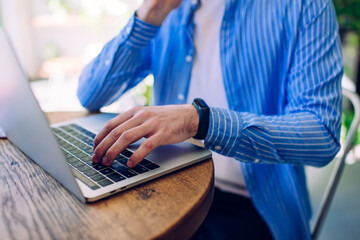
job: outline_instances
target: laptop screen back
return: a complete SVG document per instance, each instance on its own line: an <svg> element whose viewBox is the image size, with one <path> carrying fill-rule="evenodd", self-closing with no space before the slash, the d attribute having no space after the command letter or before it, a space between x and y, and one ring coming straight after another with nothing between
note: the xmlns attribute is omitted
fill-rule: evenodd
<svg viewBox="0 0 360 240"><path fill-rule="evenodd" d="M0 120L0 124L10 141L18 147L31 158L80 199L84 201L82 195L67 163L64 158L56 140L49 126L48 122L40 108L32 92L27 78L18 61L3 29L0 28Z"/></svg>

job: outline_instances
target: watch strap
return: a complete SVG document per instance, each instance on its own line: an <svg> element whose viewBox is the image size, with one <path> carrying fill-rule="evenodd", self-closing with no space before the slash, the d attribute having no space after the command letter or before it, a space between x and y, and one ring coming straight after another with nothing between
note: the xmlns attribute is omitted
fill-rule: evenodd
<svg viewBox="0 0 360 240"><path fill-rule="evenodd" d="M208 131L209 125L210 110L208 106L204 100L200 98L195 98L193 101L192 105L197 109L199 116L199 125L197 133L197 134L192 138L201 140L205 139L206 136Z"/></svg>

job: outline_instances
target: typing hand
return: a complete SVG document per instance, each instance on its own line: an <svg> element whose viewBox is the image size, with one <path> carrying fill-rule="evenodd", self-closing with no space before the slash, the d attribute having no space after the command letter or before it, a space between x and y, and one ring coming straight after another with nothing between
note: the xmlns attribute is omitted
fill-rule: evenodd
<svg viewBox="0 0 360 240"><path fill-rule="evenodd" d="M141 6L137 9L136 13L138 18L141 20L154 25L160 26L168 14L174 9L178 7L179 7L182 2L182 0L145 0Z"/></svg>
<svg viewBox="0 0 360 240"><path fill-rule="evenodd" d="M162 145L178 143L195 136L197 132L199 123L199 116L195 106L189 105L173 105L149 107L136 107L118 116L107 122L103 129L99 132L95 138L94 145L94 153L92 157L92 161L97 163L103 160L103 164L109 166L114 160L126 147L144 137L147 138L131 156L127 163L128 167L134 167L158 146Z"/></svg>

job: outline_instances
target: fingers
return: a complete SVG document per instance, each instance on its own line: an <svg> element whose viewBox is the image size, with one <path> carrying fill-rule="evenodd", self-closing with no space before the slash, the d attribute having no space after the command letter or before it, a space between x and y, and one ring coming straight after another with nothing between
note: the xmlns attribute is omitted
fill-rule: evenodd
<svg viewBox="0 0 360 240"><path fill-rule="evenodd" d="M136 166L139 163L156 148L161 145L162 145L162 139L161 134L156 134L149 138L144 141L140 146L132 155L128 161L127 164L127 166L131 168Z"/></svg>
<svg viewBox="0 0 360 240"><path fill-rule="evenodd" d="M197 113L196 109L192 106L185 105L181 106L169 105L170 106L147 107L149 108L140 107L134 108L115 118L109 121L106 125L96 137L94 142L94 153L92 158L93 162L97 163L103 160L103 164L109 166L114 160L126 147L144 137L149 138L141 144L139 148L130 158L128 162L128 167L134 167L156 148L160 145L178 143L196 134L190 131L188 129L192 122L196 120Z"/></svg>
<svg viewBox="0 0 360 240"><path fill-rule="evenodd" d="M140 126L134 127L122 133L120 137L113 143L108 147L105 148L102 142L100 144L97 148L101 148L101 151L104 151L103 156L103 161L102 163L107 166L110 166L114 160L126 147L142 138L145 134L146 135L150 133L152 128L149 124L145 124Z"/></svg>
<svg viewBox="0 0 360 240"><path fill-rule="evenodd" d="M103 157L109 148L121 137L126 137L126 139L128 134L127 132L128 130L133 128L142 123L138 121L126 121L126 122L115 128L109 132L109 134L97 145L96 146L92 157L92 161L96 163L100 162Z"/></svg>
<svg viewBox="0 0 360 240"><path fill-rule="evenodd" d="M105 137L109 135L110 132L123 123L133 117L133 116L139 109L136 107L128 111L127 111L108 121L102 129L96 136L94 140L94 144L93 149L94 149L94 151L101 141L102 142Z"/></svg>

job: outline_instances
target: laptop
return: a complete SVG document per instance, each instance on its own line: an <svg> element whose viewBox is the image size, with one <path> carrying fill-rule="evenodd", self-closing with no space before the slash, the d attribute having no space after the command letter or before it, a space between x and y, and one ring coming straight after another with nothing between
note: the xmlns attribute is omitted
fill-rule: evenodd
<svg viewBox="0 0 360 240"><path fill-rule="evenodd" d="M131 145L119 155L110 168L100 164L95 164L91 162L92 149L94 138L108 120L112 119L116 114L103 113L49 126L48 122L31 90L28 80L3 29L0 29L0 124L9 140L14 144L59 182L82 202L93 202L159 177L211 157L211 152L186 142L158 147L138 165L131 169L126 166L127 160L143 140L137 142Z"/></svg>

